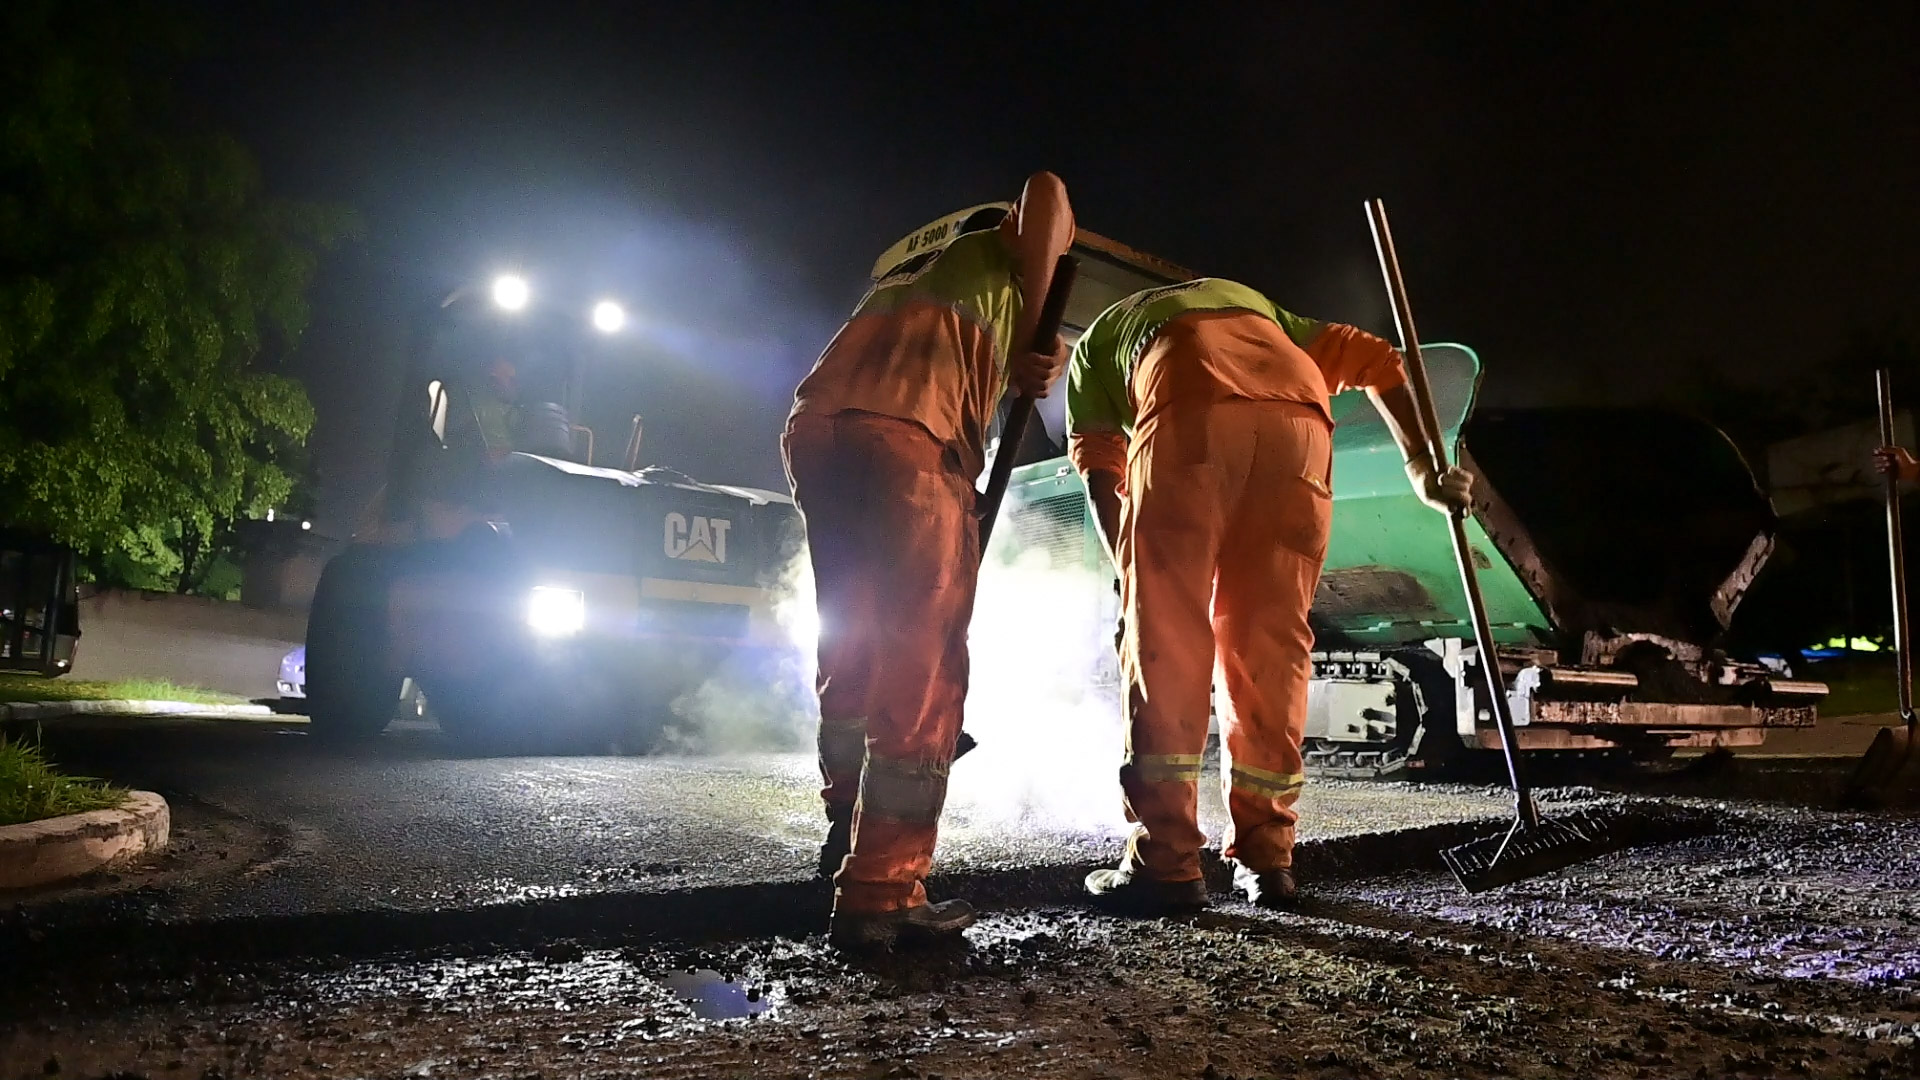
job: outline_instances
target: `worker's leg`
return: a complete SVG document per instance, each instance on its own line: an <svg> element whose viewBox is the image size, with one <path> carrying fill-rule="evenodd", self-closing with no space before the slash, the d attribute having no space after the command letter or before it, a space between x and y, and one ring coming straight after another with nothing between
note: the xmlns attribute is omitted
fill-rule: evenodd
<svg viewBox="0 0 1920 1080"><path fill-rule="evenodd" d="M1323 416L1309 407L1283 403L1248 402L1236 408L1257 416L1257 447L1248 483L1230 518L1222 542L1213 620L1229 707L1223 716L1223 783L1232 822L1223 853L1255 874L1290 867L1297 814L1294 809L1304 778L1301 748L1306 716L1313 636L1307 619L1325 555L1331 516L1329 483L1331 430Z"/></svg>
<svg viewBox="0 0 1920 1080"><path fill-rule="evenodd" d="M929 871L967 688L967 635L978 572L978 526L973 514L974 488L947 451L917 424L876 417L861 426L855 445L866 456L874 478L869 508L871 555L861 568L874 589L869 631L877 649L868 698L866 758L854 822L852 852L837 877L836 911L867 915L925 905L923 881Z"/></svg>
<svg viewBox="0 0 1920 1080"><path fill-rule="evenodd" d="M818 747L824 799L829 819L843 829L850 825L866 750L867 701L873 665L873 594L868 573L873 479L851 425L834 418L803 415L795 419L783 441L789 480L806 529L821 628L818 650L817 688L820 712Z"/></svg>
<svg viewBox="0 0 1920 1080"><path fill-rule="evenodd" d="M1207 735L1214 642L1209 616L1218 548L1225 523L1222 504L1242 485L1252 452L1252 433L1237 425L1235 411L1204 404L1168 411L1130 450L1127 500L1118 543L1125 621L1121 666L1127 691L1127 745L1120 776L1128 818L1138 823L1123 870L1162 881L1195 881L1201 877L1199 854L1204 838L1197 821L1197 787Z"/></svg>

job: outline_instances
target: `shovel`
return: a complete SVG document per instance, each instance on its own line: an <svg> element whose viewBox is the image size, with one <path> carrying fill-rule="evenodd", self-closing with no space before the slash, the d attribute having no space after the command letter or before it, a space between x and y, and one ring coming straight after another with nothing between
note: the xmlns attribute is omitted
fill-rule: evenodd
<svg viewBox="0 0 1920 1080"><path fill-rule="evenodd" d="M1016 396L1010 404L986 487L976 504L976 515L979 519L979 553L983 560L1008 486L1018 449L1035 408L1035 399L1024 394ZM1034 352L1050 351L1063 321L1066 306L1077 274L1078 262L1073 256L1064 254L1058 258L1043 304L1031 346ZM956 761L977 746L977 741L963 730L957 738L954 757Z"/></svg>
<svg viewBox="0 0 1920 1080"><path fill-rule="evenodd" d="M1842 793L1842 806L1852 809L1875 809L1913 800L1920 791L1920 756L1915 753L1916 740L1920 738L1920 719L1916 718L1912 697L1912 645L1910 637L1898 475L1888 474L1885 493L1892 590L1897 679L1898 709L1905 726L1882 728L1858 764ZM1880 446L1895 446L1889 369L1877 370Z"/></svg>
<svg viewBox="0 0 1920 1080"><path fill-rule="evenodd" d="M1541 816L1524 768L1482 593L1479 588L1466 529L1466 509L1457 509L1449 514L1452 544L1473 626L1479 665L1499 732L1516 804L1516 819L1507 832L1445 850L1440 856L1467 892L1474 893L1557 870L1609 852L1620 846L1607 822L1587 812L1553 820ZM1439 422L1382 200L1368 202L1369 220L1403 348L1411 388L1418 407L1425 442L1437 471L1448 467L1442 427Z"/></svg>

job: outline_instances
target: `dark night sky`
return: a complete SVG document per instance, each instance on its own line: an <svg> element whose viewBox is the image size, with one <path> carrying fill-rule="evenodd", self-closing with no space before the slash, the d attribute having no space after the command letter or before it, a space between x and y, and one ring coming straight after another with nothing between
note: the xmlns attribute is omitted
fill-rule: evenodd
<svg viewBox="0 0 1920 1080"><path fill-rule="evenodd" d="M1022 21L1020 6L905 4L248 4L203 0L218 49L188 80L188 93L256 148L279 191L357 205L373 225L369 244L329 265L300 367L322 413L315 444L328 477L323 528L365 497L393 400L385 348L392 312L463 275L513 264L620 292L646 323L633 353L595 381L600 440L618 445L631 412L647 414L649 457L710 480L780 486L776 436L794 385L860 292L872 258L906 231L960 205L1010 196L1034 167L1061 174L1085 226L1208 273L1242 278L1303 314L1390 330L1361 203L1387 199L1424 338L1472 343L1486 362L1489 401L1643 399L1706 366L1759 382L1826 361L1855 333L1915 334L1920 175L1920 9L1912 4L1089 4Z"/></svg>

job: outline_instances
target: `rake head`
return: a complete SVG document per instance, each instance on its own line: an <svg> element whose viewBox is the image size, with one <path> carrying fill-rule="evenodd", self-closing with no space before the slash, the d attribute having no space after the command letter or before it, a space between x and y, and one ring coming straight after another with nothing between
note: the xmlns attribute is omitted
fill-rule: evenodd
<svg viewBox="0 0 1920 1080"><path fill-rule="evenodd" d="M1442 851L1441 858L1460 884L1471 894L1552 872L1619 849L1623 838L1616 836L1610 821L1587 811L1558 818L1542 818L1537 826L1530 827L1518 819L1506 833L1477 840Z"/></svg>

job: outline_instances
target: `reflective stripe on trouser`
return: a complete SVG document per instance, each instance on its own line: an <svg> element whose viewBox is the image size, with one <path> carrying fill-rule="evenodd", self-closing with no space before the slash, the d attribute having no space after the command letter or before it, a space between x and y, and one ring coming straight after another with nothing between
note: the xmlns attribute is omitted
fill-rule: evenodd
<svg viewBox="0 0 1920 1080"><path fill-rule="evenodd" d="M1121 666L1128 688L1128 754L1120 775L1129 818L1140 825L1129 847L1129 863L1162 880L1191 880L1200 877L1197 785L1207 734L1211 685L1217 669L1227 694L1222 710L1223 776L1231 822L1223 853L1258 871L1291 865L1313 638L1307 619L1324 556L1332 507L1328 483L1332 432L1322 415L1310 405L1232 398L1165 408L1130 448L1128 482L1118 545L1126 617Z"/></svg>
<svg viewBox="0 0 1920 1080"><path fill-rule="evenodd" d="M857 796L852 852L837 876L837 908L879 912L925 903L923 881L928 872L966 693L967 643L978 565L973 486L944 448L916 423L871 414L844 412L825 417L803 414L793 419L784 441L789 477L806 526L821 620L820 695L823 723L820 744L825 797L831 808ZM852 759L852 717L865 717L860 763Z"/></svg>
<svg viewBox="0 0 1920 1080"><path fill-rule="evenodd" d="M835 819L851 814L859 794L860 777L866 754L867 717L839 718L827 711L829 688L823 685L820 694L823 702L821 722L817 740L819 765L823 782L822 795L829 817Z"/></svg>

